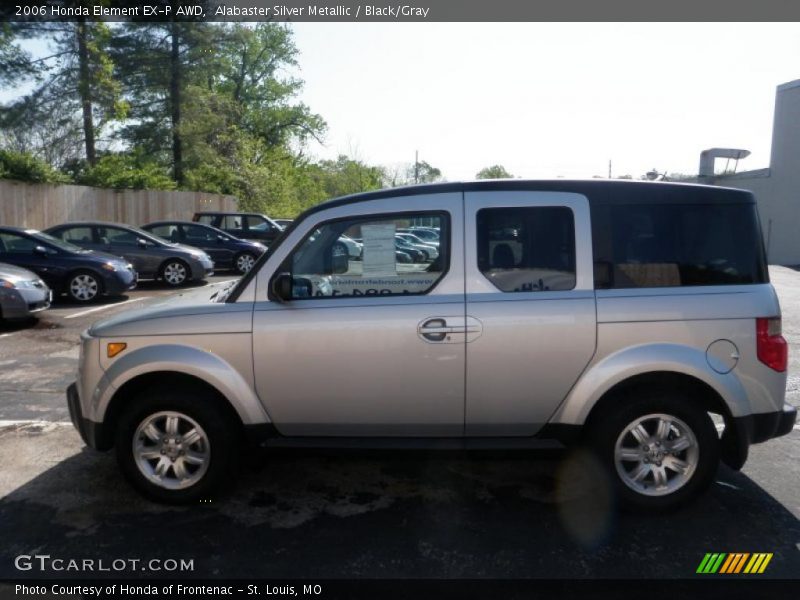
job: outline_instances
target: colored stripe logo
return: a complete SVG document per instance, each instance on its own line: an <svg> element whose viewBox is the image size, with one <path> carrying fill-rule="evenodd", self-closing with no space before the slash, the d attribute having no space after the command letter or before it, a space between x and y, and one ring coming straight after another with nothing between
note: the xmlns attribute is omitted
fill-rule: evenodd
<svg viewBox="0 0 800 600"><path fill-rule="evenodd" d="M696 573L701 574L763 574L767 566L773 557L773 553L706 553L703 559L697 568Z"/></svg>

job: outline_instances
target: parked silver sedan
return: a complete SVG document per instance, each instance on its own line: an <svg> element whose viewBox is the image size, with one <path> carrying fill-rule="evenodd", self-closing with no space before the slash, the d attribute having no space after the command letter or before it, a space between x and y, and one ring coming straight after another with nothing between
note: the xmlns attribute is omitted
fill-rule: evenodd
<svg viewBox="0 0 800 600"><path fill-rule="evenodd" d="M45 310L50 306L52 299L52 293L49 287L34 273L25 269L0 262L0 320L22 319L29 318L32 314Z"/></svg>

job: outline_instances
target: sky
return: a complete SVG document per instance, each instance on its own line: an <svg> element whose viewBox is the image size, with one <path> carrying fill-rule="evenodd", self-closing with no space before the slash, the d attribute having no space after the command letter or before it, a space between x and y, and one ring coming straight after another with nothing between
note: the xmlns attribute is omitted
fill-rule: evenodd
<svg viewBox="0 0 800 600"><path fill-rule="evenodd" d="M324 144L311 143L306 152L317 158L335 158L339 153L390 167L413 162L415 155L440 169L447 180L469 180L483 167L501 163L515 177L543 178L607 176L611 160L613 176L640 176L650 170L696 174L701 150L712 147L745 148L753 153L737 166L742 171L768 166L776 85L800 78L800 24L588 23L297 23L293 24L300 68L293 73L306 81L300 99L329 123ZM0 90L0 102L12 98L14 90Z"/></svg>
<svg viewBox="0 0 800 600"><path fill-rule="evenodd" d="M628 175L638 177L648 171L696 173L701 150L712 147L745 148L753 154L738 165L739 171L768 166L776 85L800 78L800 24L578 23L445 24L441 23L354 24L298 23L293 25L305 87L301 99L328 121L329 129L324 146L314 145L309 149L320 158L355 153L366 162L390 165L413 162L415 154L440 169L448 180L472 179L481 168L499 163L517 177L606 177L611 159L613 176Z"/></svg>

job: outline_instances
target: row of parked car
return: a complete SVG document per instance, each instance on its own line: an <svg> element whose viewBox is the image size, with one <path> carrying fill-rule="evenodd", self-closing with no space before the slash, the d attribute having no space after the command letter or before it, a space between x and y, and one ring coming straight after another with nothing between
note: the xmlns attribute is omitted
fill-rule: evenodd
<svg viewBox="0 0 800 600"><path fill-rule="evenodd" d="M192 221L160 221L147 224L140 228L118 223L96 222L73 222L61 224L42 231L0 225L0 319L26 318L49 307L54 295L66 295L76 302L87 303L104 296L120 295L136 287L140 279L162 280L167 285L176 287L208 277L216 270L231 270L241 274L247 273L283 229L281 225L262 215L243 213L202 212L195 214Z"/></svg>

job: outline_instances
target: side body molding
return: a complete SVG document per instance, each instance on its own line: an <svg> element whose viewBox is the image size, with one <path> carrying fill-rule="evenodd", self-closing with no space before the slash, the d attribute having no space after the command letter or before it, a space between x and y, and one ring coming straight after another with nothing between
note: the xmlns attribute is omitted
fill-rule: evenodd
<svg viewBox="0 0 800 600"><path fill-rule="evenodd" d="M661 343L628 347L589 365L584 373L551 418L551 423L568 424L583 424L591 410L602 396L617 384L635 376L655 372L672 372L691 376L707 384L720 395L734 417L745 415L751 412L744 386L735 374L735 370L727 374L720 374L708 368L704 351L688 346Z"/></svg>
<svg viewBox="0 0 800 600"><path fill-rule="evenodd" d="M245 425L266 423L270 422L269 417L248 383L235 368L219 356L195 347L179 344L147 345L124 355L110 365L100 382L98 390L92 400L92 419L98 422L102 422L107 408L115 393L127 382L141 375L149 373L165 371L177 372L196 377L218 390L231 404Z"/></svg>

